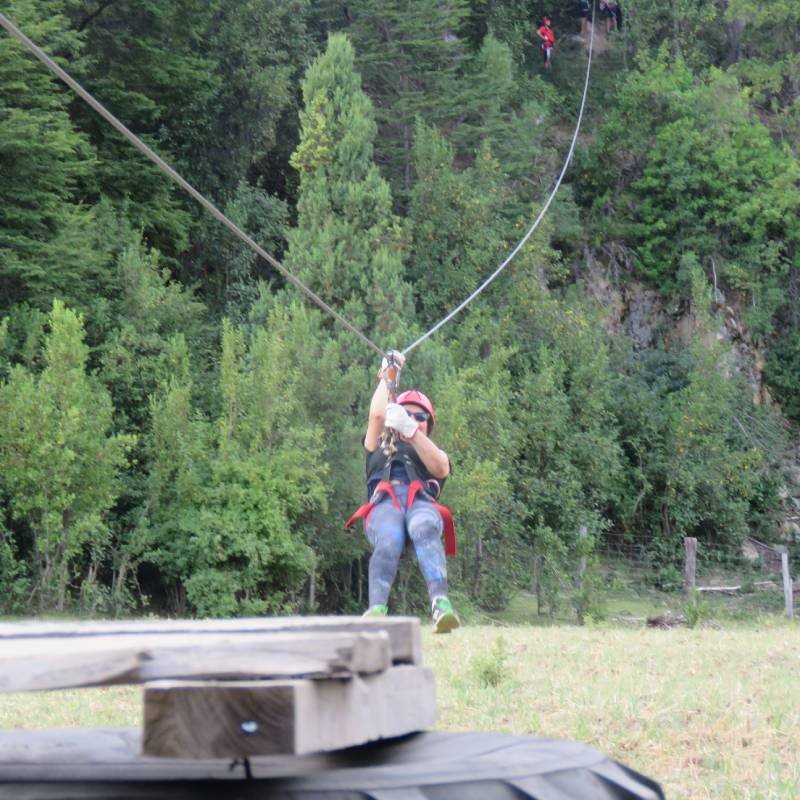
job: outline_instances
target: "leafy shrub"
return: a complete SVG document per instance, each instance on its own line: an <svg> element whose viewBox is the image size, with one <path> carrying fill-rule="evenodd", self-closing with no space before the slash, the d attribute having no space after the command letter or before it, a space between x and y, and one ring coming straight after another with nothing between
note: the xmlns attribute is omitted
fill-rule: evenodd
<svg viewBox="0 0 800 800"><path fill-rule="evenodd" d="M785 413L795 421L800 423L800 326L779 338L771 349L768 356L765 373L770 386Z"/></svg>
<svg viewBox="0 0 800 800"><path fill-rule="evenodd" d="M711 612L711 605L701 592L695 591L691 599L684 607L684 613L686 617L688 627L694 628L700 623L709 617Z"/></svg>
<svg viewBox="0 0 800 800"><path fill-rule="evenodd" d="M471 671L480 685L486 688L498 686L510 677L510 669L508 663L509 654L506 641L502 636L498 636L495 640L491 649L479 654L472 659L470 665Z"/></svg>
<svg viewBox="0 0 800 800"><path fill-rule="evenodd" d="M664 592L672 592L677 591L683 586L683 577L680 570L672 564L668 564L658 569L653 573L651 578L653 586Z"/></svg>
<svg viewBox="0 0 800 800"><path fill-rule="evenodd" d="M576 594L575 605L578 622L582 624L589 624L603 620L608 616L608 607L607 598L608 594L603 577L597 571L589 570L583 577L580 590Z"/></svg>
<svg viewBox="0 0 800 800"><path fill-rule="evenodd" d="M4 588L0 597L0 612L7 614L24 613L27 609L27 604L31 589L30 580L26 566L16 555L14 545L8 533L0 522L0 584Z"/></svg>

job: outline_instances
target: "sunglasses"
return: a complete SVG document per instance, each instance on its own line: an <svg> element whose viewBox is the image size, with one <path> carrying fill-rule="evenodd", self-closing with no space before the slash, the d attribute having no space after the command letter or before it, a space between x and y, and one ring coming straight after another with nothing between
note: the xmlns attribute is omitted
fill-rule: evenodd
<svg viewBox="0 0 800 800"><path fill-rule="evenodd" d="M427 412L407 412L409 415L419 422L425 422L430 420L431 415Z"/></svg>

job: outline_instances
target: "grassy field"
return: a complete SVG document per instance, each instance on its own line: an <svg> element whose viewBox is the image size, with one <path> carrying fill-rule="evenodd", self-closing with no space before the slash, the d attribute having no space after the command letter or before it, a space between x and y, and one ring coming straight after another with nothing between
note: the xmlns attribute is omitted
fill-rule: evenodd
<svg viewBox="0 0 800 800"><path fill-rule="evenodd" d="M489 730L573 739L595 747L660 782L670 800L796 800L800 795L800 636L788 623L775 623L749 630L547 627L467 628L448 639L426 637L426 655L437 676L441 728L451 730Z"/></svg>
<svg viewBox="0 0 800 800"><path fill-rule="evenodd" d="M800 644L797 627L774 617L745 626L682 628L666 630L606 625L585 627L468 626L445 638L424 633L425 658L436 674L439 694L439 729L459 731L487 730L573 739L597 748L660 782L670 800L796 800L800 795ZM0 727L129 726L141 724L140 695L137 689L111 689L0 696Z"/></svg>

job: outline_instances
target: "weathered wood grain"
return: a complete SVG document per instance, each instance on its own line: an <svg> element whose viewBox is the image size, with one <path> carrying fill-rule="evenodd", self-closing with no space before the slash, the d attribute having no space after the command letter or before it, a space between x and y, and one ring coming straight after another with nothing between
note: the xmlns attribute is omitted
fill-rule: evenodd
<svg viewBox="0 0 800 800"><path fill-rule="evenodd" d="M422 664L419 619L412 617L388 617L376 619L344 616L322 617L293 617L210 620L149 620L94 622L33 622L0 624L0 653L11 641L63 640L53 646L63 651L72 648L76 640L121 635L132 637L141 636L191 634L201 635L220 634L308 634L348 632L352 633L385 630L390 638L392 663Z"/></svg>
<svg viewBox="0 0 800 800"><path fill-rule="evenodd" d="M387 632L380 630L356 632L329 632L324 630L317 633L225 632L107 634L71 637L25 637L0 639L0 692L17 692L144 682L168 678L262 678L303 676L322 677L379 672L386 670L392 663L391 641Z"/></svg>
<svg viewBox="0 0 800 800"><path fill-rule="evenodd" d="M383 738L394 737L422 730L436 720L435 685L431 671L423 667L398 666L381 673L345 679L239 682L210 682L182 681L148 684L145 688L143 753L150 756L198 759L288 754L302 754L340 749Z"/></svg>

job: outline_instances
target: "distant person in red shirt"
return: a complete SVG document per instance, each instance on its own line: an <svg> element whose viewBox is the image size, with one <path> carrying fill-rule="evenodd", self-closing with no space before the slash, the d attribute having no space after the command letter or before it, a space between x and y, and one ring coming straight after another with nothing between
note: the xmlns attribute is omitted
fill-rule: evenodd
<svg viewBox="0 0 800 800"><path fill-rule="evenodd" d="M545 69L551 69L552 59L555 43L555 35L550 25L551 20L549 16L543 16L541 20L542 24L537 30L537 34L542 42L541 46L544 58Z"/></svg>

